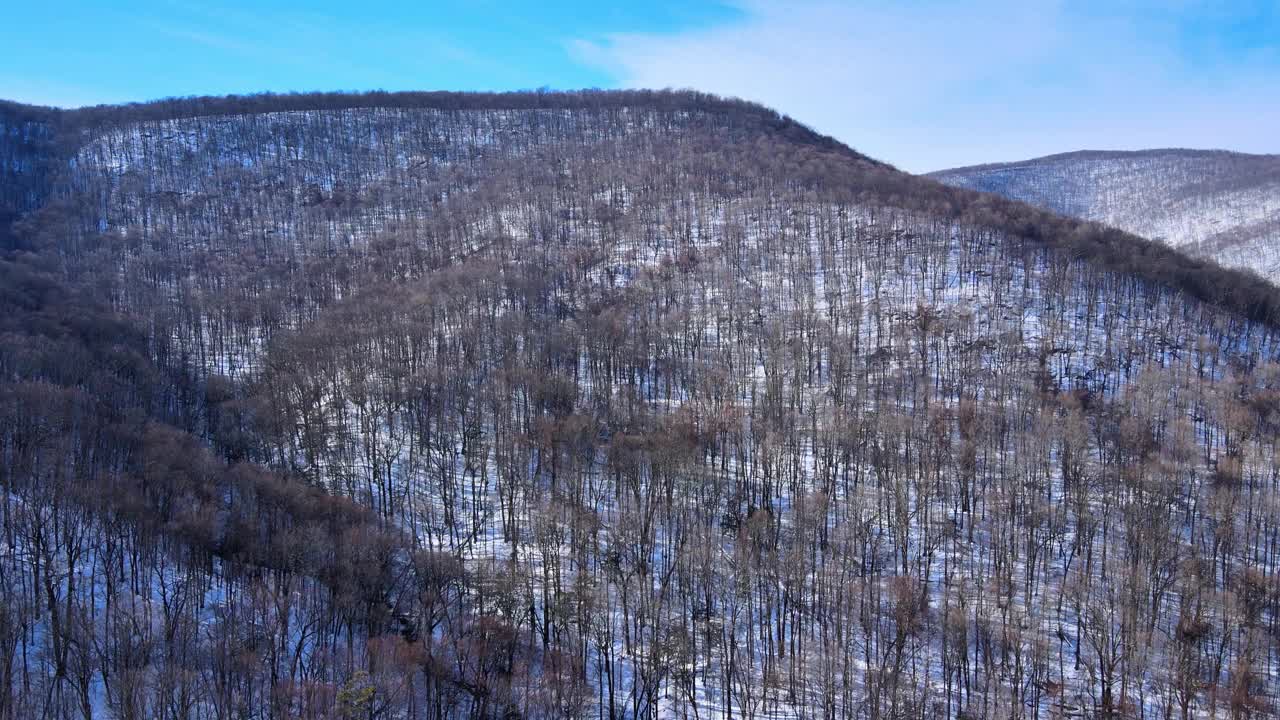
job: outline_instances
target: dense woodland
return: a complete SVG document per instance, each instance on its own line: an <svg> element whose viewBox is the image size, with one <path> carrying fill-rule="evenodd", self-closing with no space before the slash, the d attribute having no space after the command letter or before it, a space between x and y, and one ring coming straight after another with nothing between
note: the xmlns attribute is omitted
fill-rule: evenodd
<svg viewBox="0 0 1280 720"><path fill-rule="evenodd" d="M896 172L765 108L688 92L252 96L61 111L0 104L0 213L10 219L0 249L0 718L1237 718L1274 716L1280 704L1280 294L1269 283L1119 232Z"/></svg>

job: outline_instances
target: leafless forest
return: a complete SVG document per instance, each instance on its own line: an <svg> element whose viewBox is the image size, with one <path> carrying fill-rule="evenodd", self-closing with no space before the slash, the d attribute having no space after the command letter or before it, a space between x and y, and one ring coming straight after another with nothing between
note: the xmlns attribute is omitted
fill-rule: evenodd
<svg viewBox="0 0 1280 720"><path fill-rule="evenodd" d="M0 104L0 530L0 718L817 718L1237 718L1274 716L1280 696L1280 292L1260 280L1103 227L899 173L759 106L686 92L253 96L60 111Z"/></svg>

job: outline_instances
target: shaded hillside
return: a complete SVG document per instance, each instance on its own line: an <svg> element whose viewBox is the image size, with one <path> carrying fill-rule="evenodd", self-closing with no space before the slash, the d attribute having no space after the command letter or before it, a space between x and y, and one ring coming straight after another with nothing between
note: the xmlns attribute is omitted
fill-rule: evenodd
<svg viewBox="0 0 1280 720"><path fill-rule="evenodd" d="M1137 152L1078 152L1015 163L977 166L933 173L932 177L951 185L1003 195L1062 213L1114 226L1229 266L1251 269L1271 278L1280 277L1280 155L1249 155L1219 151L1152 150Z"/></svg>
<svg viewBox="0 0 1280 720"><path fill-rule="evenodd" d="M41 115L39 133L8 134L13 224L0 272L0 717L698 717L964 717L1264 715L1274 710L1280 655L1280 378L1276 291L1266 283L1108 228L900 173L762 107L688 92L263 96L184 100Z"/></svg>
<svg viewBox="0 0 1280 720"><path fill-rule="evenodd" d="M0 247L8 247L13 241L11 226L23 215L43 205L47 200L51 191L51 174L61 158L52 143L57 110L32 107L0 101Z"/></svg>

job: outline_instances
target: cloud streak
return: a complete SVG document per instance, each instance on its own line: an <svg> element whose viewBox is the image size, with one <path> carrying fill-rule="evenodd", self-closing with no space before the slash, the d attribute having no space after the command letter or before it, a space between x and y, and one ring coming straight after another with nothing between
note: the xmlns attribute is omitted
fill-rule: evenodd
<svg viewBox="0 0 1280 720"><path fill-rule="evenodd" d="M674 34L616 33L597 41L578 41L572 47L581 61L609 71L623 87L689 87L764 102L881 159L918 172L966 164L1016 159L1077 149L1133 149L1151 147L1219 147L1252 152L1280 152L1280 40L1265 28L1247 28L1258 35L1238 36L1241 15L1224 16L1210 5L1188 0L1159 3L1021 2L994 0L960 4L930 0L856 3L747 1L740 21Z"/></svg>

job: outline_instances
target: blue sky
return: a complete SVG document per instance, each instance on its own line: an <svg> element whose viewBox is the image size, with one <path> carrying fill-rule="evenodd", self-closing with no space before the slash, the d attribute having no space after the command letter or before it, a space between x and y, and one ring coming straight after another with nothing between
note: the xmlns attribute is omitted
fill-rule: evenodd
<svg viewBox="0 0 1280 720"><path fill-rule="evenodd" d="M1088 148L1217 147L1254 152L1280 151L1280 0L969 0L871 0L855 2L754 0L618 3L580 1L543 3L334 1L193 2L57 0L15 3L0 30L0 97L33 103L72 106L195 94L342 89L502 89L604 87L690 87L764 102L877 157L914 172Z"/></svg>
<svg viewBox="0 0 1280 720"><path fill-rule="evenodd" d="M0 26L0 97L64 106L149 99L176 95L221 94L256 90L409 89L510 89L607 86L615 79L602 68L583 63L572 54L570 42L602 38L612 31L674 33L731 19L740 12L726 5L661 1L634 8L588 2L519 4L490 1L390 2L376 0L292 2L273 0L230 2L57 0L15 3Z"/></svg>

